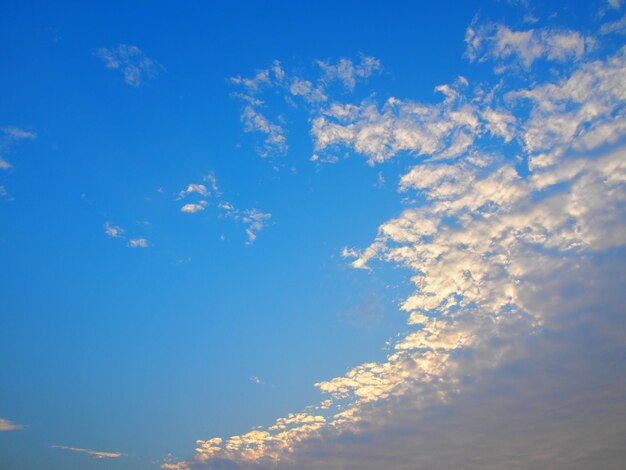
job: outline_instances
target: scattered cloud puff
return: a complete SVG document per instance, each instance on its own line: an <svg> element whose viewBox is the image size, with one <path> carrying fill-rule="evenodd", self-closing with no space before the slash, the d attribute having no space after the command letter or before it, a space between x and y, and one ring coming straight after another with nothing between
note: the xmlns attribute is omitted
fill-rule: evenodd
<svg viewBox="0 0 626 470"><path fill-rule="evenodd" d="M187 185L186 189L179 192L178 200L193 196L202 197L213 198L217 207L223 215L236 221L244 225L247 238L247 244L252 244L256 239L258 234L269 222L271 218L271 214L262 212L255 208L249 209L238 209L231 203L225 200L222 193L219 188L215 174L211 173L204 178L205 184L192 183ZM186 203L180 208L180 212L191 214L202 212L209 206L209 202L205 199L199 199L198 202Z"/></svg>
<svg viewBox="0 0 626 470"><path fill-rule="evenodd" d="M164 68L159 63L145 55L137 46L121 44L113 48L100 48L93 53L101 59L107 68L120 70L123 73L125 82L131 86L137 87L143 84L146 79L154 78Z"/></svg>
<svg viewBox="0 0 626 470"><path fill-rule="evenodd" d="M433 105L392 98L380 105L371 99L356 105L328 100L311 122L316 155L333 146L362 154L372 166L406 153L423 157L400 178L398 191L421 196L398 216L382 224L373 242L362 249L347 248L341 253L358 269L374 269L377 263L390 263L410 271L414 291L400 304L407 317L407 329L388 344L389 352L384 360L359 364L343 375L314 384L326 397L318 404L276 420L274 424L225 439L217 437L199 441L192 459L162 466L171 469L210 468L268 468L280 464L288 468L306 468L301 462L311 462L310 468L343 468L359 456L313 465L324 459L323 443L353 441L361 433L376 433L392 407L410 402L413 424L397 422L389 435L404 435L433 409L463 398L476 380L520 359L533 337L555 338L567 324L577 331L591 331L581 321L596 325L597 334L623 353L626 347L622 328L612 332L611 324L619 299L607 305L603 288L626 276L622 261L607 269L602 263L618 254L623 262L626 228L626 47L598 60L586 59L587 38L577 32L537 30L515 33L505 26L494 26L469 37L475 60L512 59L529 68L539 57L563 64L561 73L547 75L546 80L523 80L516 74L497 76L497 84L471 87L465 77L435 89L443 98ZM277 73L269 71L242 85L258 91ZM580 332L567 339L570 352L579 349ZM416 455L396 468L415 468ZM492 468L513 468L501 452L502 461ZM588 350L596 353L603 340L593 340ZM503 157L509 145L521 158ZM367 462L363 468L381 468L380 462ZM459 464L431 466L427 468L457 468ZM528 162L526 172L519 171L519 162ZM556 352L546 347L547 358ZM546 454L535 457L545 463Z"/></svg>
<svg viewBox="0 0 626 470"><path fill-rule="evenodd" d="M287 136L283 115L268 117L268 106L262 97L269 91L280 96L294 107L298 107L298 103L293 99L299 99L302 106L314 112L328 100L328 89L335 83L339 83L348 92L353 91L358 81L366 79L381 69L381 62L374 57L362 56L359 63L343 57L336 63L318 60L314 64L318 72L317 79L309 79L296 74L286 72L279 61L274 61L270 67L259 71L252 77L247 78L239 76L230 78L230 83L239 87L241 91L234 94L243 104L241 118L245 132L257 132L265 135L262 147L257 150L261 157L266 157L283 155L288 151Z"/></svg>
<svg viewBox="0 0 626 470"><path fill-rule="evenodd" d="M112 238L116 238L125 239L124 233L127 231L124 228L114 225L107 221L104 225L104 231L107 236ZM128 247L135 248L147 248L149 245L147 239L143 238L133 238L128 241Z"/></svg>
<svg viewBox="0 0 626 470"><path fill-rule="evenodd" d="M7 419L1 418L0 419L0 432L6 432L19 430L24 428L24 426L20 424L15 423Z"/></svg>
<svg viewBox="0 0 626 470"><path fill-rule="evenodd" d="M558 62L579 61L596 45L596 40L592 37L584 35L576 31L564 29L531 29L520 31L515 31L502 24L488 23L481 24L476 18L466 30L465 41L467 46L466 55L470 61L484 62L489 60L495 62L499 67L495 70L501 73L509 66L519 65L524 69L528 70L535 61L539 59Z"/></svg>
<svg viewBox="0 0 626 470"><path fill-rule="evenodd" d="M115 238L121 237L122 235L125 231L124 229L118 226L113 225L108 222L106 222L104 226L105 234L110 237Z"/></svg>
<svg viewBox="0 0 626 470"><path fill-rule="evenodd" d="M194 213L199 212L204 210L204 205L200 204L190 203L183 205L180 210L184 213Z"/></svg>
<svg viewBox="0 0 626 470"><path fill-rule="evenodd" d="M64 450L72 452L81 453L88 455L97 459L113 459L123 457L128 454L117 452L107 452L97 451L89 449L79 448L64 446L54 445L49 446L52 448Z"/></svg>
<svg viewBox="0 0 626 470"><path fill-rule="evenodd" d="M143 238L136 238L138 239L133 239L129 240L128 246L132 248L145 248L149 247L147 239Z"/></svg>

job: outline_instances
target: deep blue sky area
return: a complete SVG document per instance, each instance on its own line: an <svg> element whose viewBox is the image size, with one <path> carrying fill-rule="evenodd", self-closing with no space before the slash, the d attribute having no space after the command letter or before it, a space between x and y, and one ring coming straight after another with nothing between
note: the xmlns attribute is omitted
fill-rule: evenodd
<svg viewBox="0 0 626 470"><path fill-rule="evenodd" d="M288 150L279 156L259 157L264 138L242 126L242 89L228 79L251 76L278 60L287 72L315 78L317 63L371 56L380 60L381 70L358 82L351 92L337 88L340 102L357 104L363 100L381 104L391 97L427 103L440 102L433 88L465 75L474 83L492 77L492 64L470 63L464 55L466 29L476 17L522 25L524 11L504 2L327 1L305 2L39 2L3 0L0 6L0 124L6 135L0 143L0 156L11 165L0 173L0 416L25 426L17 432L0 433L0 467L14 469L132 469L155 468L169 452L180 457L192 455L195 439L240 434L320 400L315 385L364 362L383 360L389 352L384 345L405 329L407 314L397 307L411 293L410 272L391 265L356 271L342 255L344 247L366 248L376 236L380 225L406 209L408 194L398 194L398 180L416 160L403 155L380 166L369 165L358 151L340 150L336 165L312 162L311 110L270 90L263 99L285 108L274 116L287 130ZM139 83L128 83L120 68L107 67L101 49L114 50L120 45L135 46L154 63ZM597 8L579 0L535 7L541 18L556 10L568 27L585 31L595 27L591 15ZM220 190L195 214L181 212L181 205L198 200L198 194L180 195L191 184L210 185L211 174ZM51 445L127 453L124 459L96 459ZM252 208L271 216L251 235L246 233ZM11 138L9 128L33 134ZM501 152L513 159L519 146Z"/></svg>

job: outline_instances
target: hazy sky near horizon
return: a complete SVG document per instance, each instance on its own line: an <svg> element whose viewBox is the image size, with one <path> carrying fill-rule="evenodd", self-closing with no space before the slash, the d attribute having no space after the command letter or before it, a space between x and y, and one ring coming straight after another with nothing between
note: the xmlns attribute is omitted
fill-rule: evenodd
<svg viewBox="0 0 626 470"><path fill-rule="evenodd" d="M472 2L208 2L204 4L4 2L0 19L0 97L0 377L0 467L19 469L193 469L216 468L267 469L622 468L626 436L626 9L622 0L532 2L487 0Z"/></svg>

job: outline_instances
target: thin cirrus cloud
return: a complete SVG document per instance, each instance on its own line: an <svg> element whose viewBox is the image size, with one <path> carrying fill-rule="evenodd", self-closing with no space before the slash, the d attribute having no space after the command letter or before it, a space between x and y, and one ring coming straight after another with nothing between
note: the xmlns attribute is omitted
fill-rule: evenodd
<svg viewBox="0 0 626 470"><path fill-rule="evenodd" d="M19 430L24 428L24 425L19 424L12 421L4 418L0 418L0 432L6 432Z"/></svg>
<svg viewBox="0 0 626 470"><path fill-rule="evenodd" d="M164 70L163 66L143 53L139 47L132 45L121 44L112 48L107 48L103 47L96 50L93 54L100 58L106 68L118 70L122 72L126 84L135 87L142 85L147 79L151 79L157 76L160 71Z"/></svg>
<svg viewBox="0 0 626 470"><path fill-rule="evenodd" d="M11 152L14 146L18 144L20 141L29 140L34 140L37 138L37 134L31 131L25 130L15 126L8 126L0 128L0 170L8 170L14 166L11 163L5 159L5 155Z"/></svg>
<svg viewBox="0 0 626 470"><path fill-rule="evenodd" d="M466 31L468 60L496 62L494 85L458 78L435 89L437 99L433 104L393 97L380 104L371 98L358 104L339 102L326 90L298 83L298 93L316 93L310 133L319 159L338 150L359 153L372 166L405 156L421 157L400 176L398 192L419 197L420 204L409 204L400 215L381 224L373 241L363 248L347 248L342 252L355 269L374 269L382 262L409 270L414 290L399 306L407 317L407 327L389 345L385 360L357 365L343 375L314 384L324 395L320 403L239 435L198 440L194 455L186 460L161 466L168 469L215 468L378 468L522 468L520 461L538 469L553 461L562 468L587 468L600 462L604 468L619 468L625 456L616 438L626 432L622 398L614 391L624 389L622 358L626 347L621 283L626 279L626 90L626 47L597 56L602 45L590 36L572 30L536 28L516 32L507 26L473 22ZM235 80L252 96L288 76L277 63L250 79ZM551 74L521 80L517 68L532 70L539 59L551 62ZM494 399L500 412L485 419L483 411L492 405L485 397ZM516 160L504 155L509 147L520 155ZM565 386L560 400L550 391ZM352 82L340 79L348 89Z"/></svg>
<svg viewBox="0 0 626 470"><path fill-rule="evenodd" d="M50 448L58 449L67 451L72 452L85 454L97 459L114 459L124 457L128 454L118 452L109 452L97 451L90 449L71 447L67 446L55 445L51 445Z"/></svg>

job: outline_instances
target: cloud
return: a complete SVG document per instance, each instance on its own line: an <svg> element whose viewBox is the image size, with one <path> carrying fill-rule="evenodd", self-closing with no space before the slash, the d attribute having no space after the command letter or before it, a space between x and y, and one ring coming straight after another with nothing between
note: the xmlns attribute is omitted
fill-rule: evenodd
<svg viewBox="0 0 626 470"><path fill-rule="evenodd" d="M614 9L618 9L622 7L621 6L622 0L608 0L608 3L610 7Z"/></svg>
<svg viewBox="0 0 626 470"><path fill-rule="evenodd" d="M5 137L10 139L17 140L33 140L37 138L36 132L28 131L24 130L14 126L8 126L0 129L3 133Z"/></svg>
<svg viewBox="0 0 626 470"><path fill-rule="evenodd" d="M357 78L369 78L374 72L378 71L382 68L380 60L369 56L362 56L360 64L355 64L352 60L345 58L340 59L335 65L324 61L316 61L316 63L324 73L321 80L326 86L333 81L340 81L346 89L352 91L356 85Z"/></svg>
<svg viewBox="0 0 626 470"><path fill-rule="evenodd" d="M16 431L24 428L24 426L3 418L0 418L0 432Z"/></svg>
<svg viewBox="0 0 626 470"><path fill-rule="evenodd" d="M258 232L262 230L268 223L271 217L271 214L261 212L256 209L248 209L250 210L245 210L235 215L235 218L242 221L247 226L246 230L246 234L248 238L248 244L252 243L256 240Z"/></svg>
<svg viewBox="0 0 626 470"><path fill-rule="evenodd" d="M21 129L15 126L0 127L0 170L9 170L13 165L3 158L3 154L9 153L17 143L23 140L34 140L38 137L34 132Z"/></svg>
<svg viewBox="0 0 626 470"><path fill-rule="evenodd" d="M285 71L279 61L274 61L269 68L257 71L254 76L248 78L237 76L229 79L230 83L239 87L241 91L233 94L243 103L241 118L245 132L259 133L264 135L263 145L258 150L260 157L274 157L284 155L288 152L287 133L284 123L286 118L281 114L270 113L270 107L264 98L271 90L273 95L277 94L297 109L298 104L294 99L301 99L301 104L315 114L328 99L327 88L336 82L340 83L346 91L352 92L358 81L363 81L382 68L379 60L370 56L360 56L360 62L356 63L347 58L341 58L335 63L328 61L315 61L317 71L321 72L316 78L303 76Z"/></svg>
<svg viewBox="0 0 626 470"><path fill-rule="evenodd" d="M137 87L143 84L146 79L150 79L156 77L163 68L159 63L145 55L137 46L121 44L113 48L100 48L93 53L101 59L107 68L120 70L123 73L125 82L131 86Z"/></svg>
<svg viewBox="0 0 626 470"><path fill-rule="evenodd" d="M189 203L184 205L183 205L180 210L185 213L194 213L199 212L204 210L204 206L201 204Z"/></svg>
<svg viewBox="0 0 626 470"><path fill-rule="evenodd" d="M108 222L106 222L104 226L105 234L110 237L114 238L118 238L122 236L125 231L126 230L118 226L113 225Z"/></svg>
<svg viewBox="0 0 626 470"><path fill-rule="evenodd" d="M626 15L620 19L610 22L603 24L600 29L600 33L604 35L609 34L617 33L618 34L626 34Z"/></svg>
<svg viewBox="0 0 626 470"><path fill-rule="evenodd" d="M278 155L286 153L287 149L286 132L283 127L271 121L255 107L251 105L246 105L241 115L241 120L244 124L244 132L259 132L266 135L263 150L260 151L260 156L265 157L272 155Z"/></svg>
<svg viewBox="0 0 626 470"><path fill-rule="evenodd" d="M499 25L489 35L470 38L471 47L485 47L491 58L517 60L524 69L540 57L563 65L560 71L527 80L515 73L498 75L496 85L471 86L464 77L434 89L443 98L432 105L393 97L380 104L371 99L355 104L330 99L311 120L316 156L332 148L362 154L372 166L403 155L419 156L400 177L398 190L407 196L403 212L380 225L374 241L360 249L346 248L342 253L356 269L375 269L384 262L408 271L413 290L400 305L408 324L388 345L385 359L356 365L342 375L314 384L324 394L321 402L244 434L198 440L193 458L164 468L365 468L589 468L591 464L618 469L625 455L620 441L624 434L623 394L626 351L623 283L626 278L626 122L625 47L593 61L586 56L587 42L580 33L562 30L516 32Z"/></svg>
<svg viewBox="0 0 626 470"><path fill-rule="evenodd" d="M259 232L268 225L271 214L262 212L255 208L249 209L238 209L231 203L225 200L222 193L219 188L217 179L213 173L210 173L202 179L209 185L199 184L189 184L186 189L179 192L179 200L196 195L214 199L219 210L228 217L244 225L247 238L247 244L252 244L256 239ZM204 211L209 204L206 199L201 199L196 203L187 203L182 206L180 210L185 213L196 213ZM247 86L254 86L250 84Z"/></svg>
<svg viewBox="0 0 626 470"><path fill-rule="evenodd" d="M205 185L201 184L189 184L186 189L180 192L179 194L179 198L182 198L188 195L193 193L197 193L201 195L206 195L207 193L207 189Z"/></svg>
<svg viewBox="0 0 626 470"><path fill-rule="evenodd" d="M128 246L132 248L146 248L150 245L148 245L148 241L144 238L136 238L138 239L133 239L129 240Z"/></svg>
<svg viewBox="0 0 626 470"><path fill-rule="evenodd" d="M258 385L260 385L264 384L264 381L260 378L256 376L251 376L249 380L254 383Z"/></svg>
<svg viewBox="0 0 626 470"><path fill-rule="evenodd" d="M79 453L83 453L88 455L97 459L105 459L118 458L126 456L128 454L117 452L107 452L97 451L89 449L78 448L65 446L55 445L50 445L51 448L59 449Z"/></svg>
<svg viewBox="0 0 626 470"><path fill-rule="evenodd" d="M531 29L520 31L515 31L504 25L491 23L480 24L476 19L466 30L465 40L467 48L466 55L470 61L484 62L490 60L502 66L520 65L523 69L529 69L536 60L541 59L557 62L565 62L569 60L580 61L588 51L594 48L596 41L592 37L584 35L576 31L564 29Z"/></svg>

